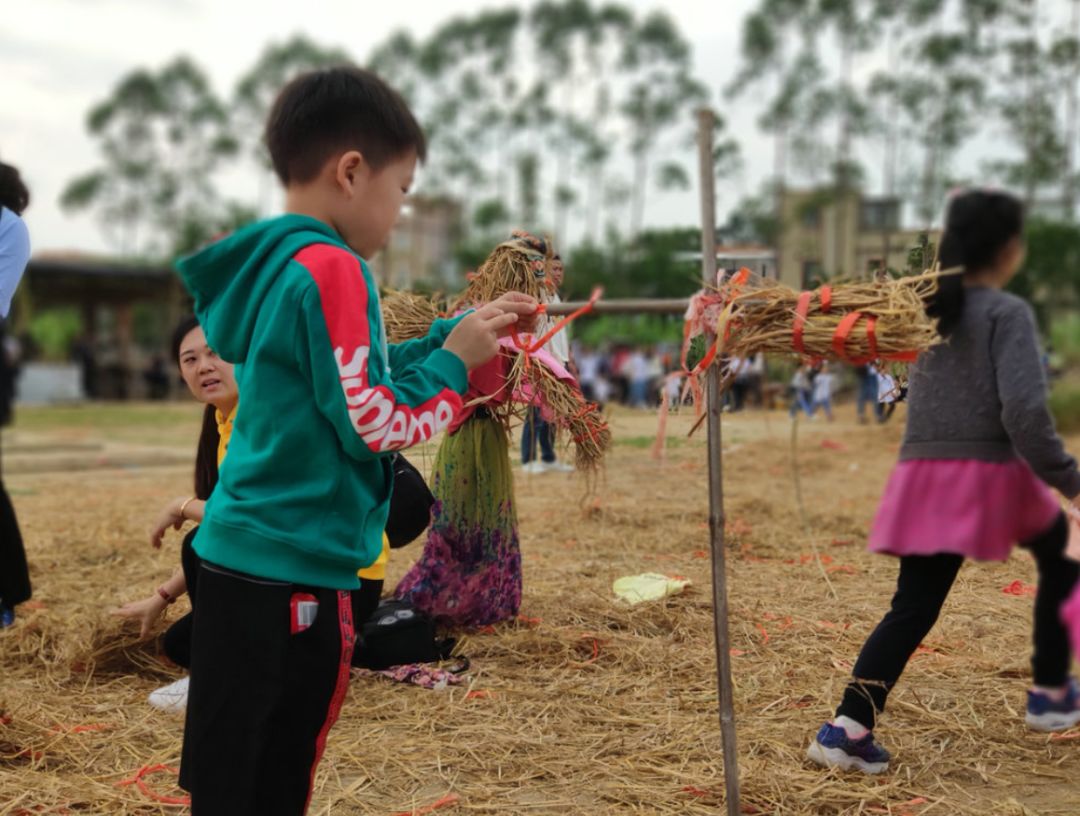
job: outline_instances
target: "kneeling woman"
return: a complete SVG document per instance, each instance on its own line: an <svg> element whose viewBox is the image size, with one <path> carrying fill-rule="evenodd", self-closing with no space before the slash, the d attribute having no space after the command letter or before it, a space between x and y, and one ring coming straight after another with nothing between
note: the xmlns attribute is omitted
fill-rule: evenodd
<svg viewBox="0 0 1080 816"><path fill-rule="evenodd" d="M217 483L219 467L225 458L238 403L238 393L232 365L219 358L207 344L203 331L195 318L191 316L180 323L173 335L172 352L184 381L195 398L205 406L196 457L193 495L181 497L169 502L161 512L150 537L151 544L158 549L169 527L180 530L187 521L201 522L205 504ZM122 606L115 614L139 620L143 638L148 636L153 624L168 605L187 592L193 606L195 602L199 559L192 546L197 526L184 537L181 550L182 566L148 598ZM177 665L187 668L190 662L190 641L193 618L189 611L166 631L163 641L164 653ZM165 710L182 710L186 705L188 680L187 676L150 694L150 704Z"/></svg>

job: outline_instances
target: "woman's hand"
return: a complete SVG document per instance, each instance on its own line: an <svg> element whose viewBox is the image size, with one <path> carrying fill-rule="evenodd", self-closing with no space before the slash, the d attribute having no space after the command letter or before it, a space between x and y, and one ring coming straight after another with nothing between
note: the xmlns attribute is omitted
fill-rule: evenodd
<svg viewBox="0 0 1080 816"><path fill-rule="evenodd" d="M190 499L182 497L170 502L161 512L150 536L151 545L155 548L160 548L166 531L171 527L179 532L186 520L182 512Z"/></svg>
<svg viewBox="0 0 1080 816"><path fill-rule="evenodd" d="M153 625L167 606L167 601L158 594L139 601L131 602L117 609L112 610L111 614L122 618L138 620L140 624L140 639L147 638Z"/></svg>

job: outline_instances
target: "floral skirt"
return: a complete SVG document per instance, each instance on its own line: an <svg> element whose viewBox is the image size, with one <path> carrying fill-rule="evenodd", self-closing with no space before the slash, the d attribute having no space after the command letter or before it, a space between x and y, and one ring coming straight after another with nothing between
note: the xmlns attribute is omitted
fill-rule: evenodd
<svg viewBox="0 0 1080 816"><path fill-rule="evenodd" d="M522 587L521 560L513 493L513 479L506 431L495 419L479 414L470 418L455 432L444 437L436 458L432 489L435 499L433 519L422 555L396 587L395 597L409 602L441 623L462 626L483 626L516 617L520 606Z"/></svg>

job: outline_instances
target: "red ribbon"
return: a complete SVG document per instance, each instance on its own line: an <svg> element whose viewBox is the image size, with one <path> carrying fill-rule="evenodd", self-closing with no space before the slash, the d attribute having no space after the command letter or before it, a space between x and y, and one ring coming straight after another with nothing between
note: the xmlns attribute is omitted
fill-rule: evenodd
<svg viewBox="0 0 1080 816"><path fill-rule="evenodd" d="M604 292L601 287L597 287L593 291L587 303L569 315L564 317L556 323L541 337L528 344L519 336L513 324L510 329L510 333L517 348L529 354L536 352L552 339L555 335L574 320L591 311ZM537 309L538 314L547 312L544 304L540 304Z"/></svg>
<svg viewBox="0 0 1080 816"><path fill-rule="evenodd" d="M795 351L802 355L806 354L804 343L804 329L808 314L809 308L813 294L811 291L805 291L800 294L797 302L795 319L793 325L793 336L792 340Z"/></svg>
<svg viewBox="0 0 1080 816"><path fill-rule="evenodd" d="M176 797L162 795L153 790L143 781L143 777L154 773L161 772L178 773L177 769L163 764L159 764L151 766L142 766L132 778L117 783L118 788L133 784L145 795L164 804L185 805L191 806L191 797Z"/></svg>
<svg viewBox="0 0 1080 816"><path fill-rule="evenodd" d="M832 291L830 285L824 285L820 287L819 292L821 304L821 311L825 313L829 312L832 304Z"/></svg>

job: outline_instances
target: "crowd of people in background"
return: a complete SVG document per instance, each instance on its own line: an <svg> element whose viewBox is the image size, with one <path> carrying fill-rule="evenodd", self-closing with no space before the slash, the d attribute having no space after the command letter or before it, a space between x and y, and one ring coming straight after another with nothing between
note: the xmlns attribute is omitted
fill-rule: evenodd
<svg viewBox="0 0 1080 816"><path fill-rule="evenodd" d="M614 403L633 408L653 409L665 399L672 406L681 400L685 378L681 374L679 347L672 343L643 346L619 343L597 347L574 342L573 358L585 398L603 406ZM834 396L851 377L839 369L824 362L798 365L786 386L778 374L771 377L763 354L752 357L733 357L724 362L725 376L730 380L725 395L725 411L736 412L749 408L775 408L783 400L793 417L800 412L809 417L823 416L832 422ZM891 375L872 366L853 367L857 415L861 423L887 421L903 395Z"/></svg>

